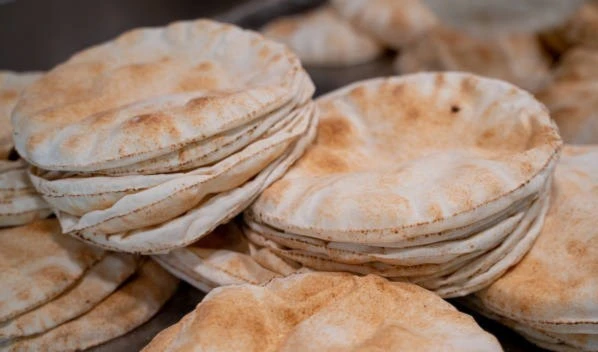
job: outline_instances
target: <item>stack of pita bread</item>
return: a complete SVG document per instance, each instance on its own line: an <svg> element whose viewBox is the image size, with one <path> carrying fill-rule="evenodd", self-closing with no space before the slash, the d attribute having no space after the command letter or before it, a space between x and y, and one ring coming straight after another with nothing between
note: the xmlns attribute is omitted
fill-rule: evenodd
<svg viewBox="0 0 598 352"><path fill-rule="evenodd" d="M500 79L505 80L525 89L533 92L543 87L547 82L550 76L550 59L543 49L535 33L498 33L491 36L477 36L473 33L455 29L440 25L424 34L420 39L404 47L395 62L395 69L402 74L424 71L465 71Z"/></svg>
<svg viewBox="0 0 598 352"><path fill-rule="evenodd" d="M297 54L303 64L313 66L348 66L363 63L373 60L383 53L385 47L372 37L356 28L348 21L341 17L337 11L330 6L325 6L306 13L277 19L266 25L261 31L267 37L285 44Z"/></svg>
<svg viewBox="0 0 598 352"><path fill-rule="evenodd" d="M555 120L559 127L560 132L565 142L577 144L598 143L598 49L592 49L580 47L572 49L564 54L557 69L554 74L553 81L543 90L537 94L538 98L547 105L551 113L551 117Z"/></svg>
<svg viewBox="0 0 598 352"><path fill-rule="evenodd" d="M207 20L174 23L166 27L132 30L113 40L78 53L66 62L53 69L25 90L12 116L16 149L34 167L30 170L32 183L59 217L63 232L108 249L138 253L155 253L187 245L239 213L267 186L282 175L301 154L315 136L317 117L312 98L314 86L297 58L282 45L266 40L257 33Z"/></svg>
<svg viewBox="0 0 598 352"><path fill-rule="evenodd" d="M306 13L277 19L266 25L262 30L264 35L285 44L296 53L305 65L316 66L350 66L374 60L383 53L385 48L398 49L416 39L436 24L436 17L418 0L401 1L389 0L333 0L328 4Z"/></svg>
<svg viewBox="0 0 598 352"><path fill-rule="evenodd" d="M71 351L83 349L100 344L127 333L151 318L176 290L177 280L154 262L140 259L129 254L110 253L62 234L57 219L38 220L28 225L0 231L0 276L3 287L0 297L0 351Z"/></svg>
<svg viewBox="0 0 598 352"><path fill-rule="evenodd" d="M36 80L41 75L37 73L25 73L19 74L6 71L0 71L0 199L0 227L22 225L38 219L47 217L51 212L48 205L36 192L27 175L26 165L13 150L12 133L10 118L11 112L15 105L22 90Z"/></svg>
<svg viewBox="0 0 598 352"><path fill-rule="evenodd" d="M401 1L391 0L331 0L331 4L337 9L340 14L354 25L369 34L389 47L393 49L401 49L404 45L414 41L437 24L436 16L427 8L422 0L405 0Z"/></svg>
<svg viewBox="0 0 598 352"><path fill-rule="evenodd" d="M598 145L586 146L566 146L555 172L553 198L543 229L534 246L522 261L489 287L464 300L478 311L511 327L539 346L556 351L598 351L598 240L598 217L595 212L598 207Z"/></svg>
<svg viewBox="0 0 598 352"><path fill-rule="evenodd" d="M317 101L321 116L316 142L285 176L265 190L244 215L248 239L258 248L267 248L286 261L320 271L347 271L362 274L377 274L394 280L414 282L445 297L463 296L489 285L523 257L530 248L541 229L549 200L551 176L560 151L561 141L557 130L544 107L529 94L505 82L459 73L428 73L359 82L324 96Z"/></svg>
<svg viewBox="0 0 598 352"><path fill-rule="evenodd" d="M495 338L481 329L470 316L459 312L451 305L428 291L408 283L390 283L385 279L375 276L360 277L339 273L308 273L274 280L264 286L244 285L220 288L213 291L190 313L179 322L159 334L143 351L267 351L371 351L502 351L501 347Z"/></svg>
<svg viewBox="0 0 598 352"><path fill-rule="evenodd" d="M569 18L567 22L560 26L541 33L541 38L554 53L560 54L571 48L580 46L589 48L598 49L598 0L586 0L584 4Z"/></svg>

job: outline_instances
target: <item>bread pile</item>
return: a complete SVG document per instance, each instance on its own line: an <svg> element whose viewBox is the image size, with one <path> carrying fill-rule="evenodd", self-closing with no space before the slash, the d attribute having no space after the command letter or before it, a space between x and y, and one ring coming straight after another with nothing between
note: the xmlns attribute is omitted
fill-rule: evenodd
<svg viewBox="0 0 598 352"><path fill-rule="evenodd" d="M398 56L395 62L395 68L398 73L405 74L423 71L465 71L508 81L533 93L546 85L549 80L551 59L544 51L535 33L517 32L498 33L491 36L477 36L472 33L443 26L438 26L424 34L417 40L406 45Z"/></svg>
<svg viewBox="0 0 598 352"><path fill-rule="evenodd" d="M282 45L266 40L258 34L208 20L173 23L167 27L132 30L113 40L81 52L50 71L25 90L12 115L16 150L32 166L30 176L35 187L56 213L64 232L107 249L137 253L156 253L187 245L201 237L242 211L267 186L282 175L314 138L317 122L314 104L310 101L315 88L297 58Z"/></svg>
<svg viewBox="0 0 598 352"><path fill-rule="evenodd" d="M333 0L328 4L306 13L276 19L262 29L264 35L288 45L307 66L350 66L374 60L382 54L384 48L399 51L394 66L398 73L405 74L423 71L465 71L505 80L531 91L539 90L549 81L551 60L535 32L492 31L483 35L453 27L439 19L424 0L399 1L391 0Z"/></svg>
<svg viewBox="0 0 598 352"><path fill-rule="evenodd" d="M598 218L596 211L598 207L598 145L587 146L565 146L562 156L554 175L552 204L546 218L545 225L534 246L521 262L489 287L465 299L468 304L480 312L509 326L539 346L556 351L598 351L598 242Z"/></svg>
<svg viewBox="0 0 598 352"><path fill-rule="evenodd" d="M38 219L47 217L51 212L48 205L37 193L27 176L26 165L13 150L12 133L10 118L12 110L17 101L22 90L29 85L39 77L40 73L27 73L19 74L6 71L0 71L0 124L1 128L0 133L0 227L22 225Z"/></svg>
<svg viewBox="0 0 598 352"><path fill-rule="evenodd" d="M327 5L302 14L279 18L266 25L261 31L264 36L285 44L294 51L305 65L318 66L350 66L374 60L384 52L384 46L377 40L357 28L344 18L331 6Z"/></svg>
<svg viewBox="0 0 598 352"><path fill-rule="evenodd" d="M262 28L264 35L287 45L295 52L305 65L316 66L350 66L374 60L382 54L385 48L397 50L417 38L436 25L437 21L435 17L420 0L397 1L393 0L333 0L328 4L303 14L276 19Z"/></svg>
<svg viewBox="0 0 598 352"><path fill-rule="evenodd" d="M566 52L563 56L553 76L552 83L537 94L539 100L546 104L551 113L551 117L555 120L559 127L560 134L565 142L577 144L598 144L598 48L594 49L579 47Z"/></svg>
<svg viewBox="0 0 598 352"><path fill-rule="evenodd" d="M572 48L579 47L584 47L594 49L598 49L598 0L587 0L578 9L566 22L556 28L552 28L541 33L541 38L554 53L558 55L563 53Z"/></svg>
<svg viewBox="0 0 598 352"><path fill-rule="evenodd" d="M459 312L449 304L430 292L409 283L390 283L385 279L374 276L359 277L340 273L310 273L274 280L263 286L245 285L227 287L214 290L191 312L178 323L160 333L143 351L291 351L372 351L503 351L493 336L483 331L471 317Z"/></svg>
<svg viewBox="0 0 598 352"><path fill-rule="evenodd" d="M395 280L414 282L445 297L463 296L489 285L523 257L532 245L540 230L549 202L551 176L559 154L561 142L558 132L543 106L527 93L507 83L466 74L420 74L358 82L316 100L321 114L317 140L285 176L265 190L244 215L248 239L259 248L267 248L285 260L316 270L376 274Z"/></svg>
<svg viewBox="0 0 598 352"><path fill-rule="evenodd" d="M111 253L61 234L58 222L54 219L36 221L29 225L0 230L0 275L3 288L0 297L0 351L53 351L80 350L100 344L127 333L151 318L175 292L178 280L152 261L144 260L128 254Z"/></svg>

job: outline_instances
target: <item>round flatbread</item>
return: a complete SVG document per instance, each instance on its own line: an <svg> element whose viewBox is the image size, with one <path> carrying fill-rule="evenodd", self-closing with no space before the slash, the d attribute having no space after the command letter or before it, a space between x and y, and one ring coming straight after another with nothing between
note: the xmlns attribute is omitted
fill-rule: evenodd
<svg viewBox="0 0 598 352"><path fill-rule="evenodd" d="M364 32L356 28L340 16L333 8L326 6L303 14L276 19L265 26L261 31L265 36L272 39L285 44L296 53L304 65L323 66L348 66L366 62L373 60L384 51L384 47L374 39Z"/></svg>
<svg viewBox="0 0 598 352"><path fill-rule="evenodd" d="M484 307L498 315L513 320L522 325L549 332L565 334L589 334L598 335L598 278L596 274L598 267L598 218L595 213L598 206L598 146L578 147L566 146L562 157L555 171L554 182L553 201L541 233L531 250L522 261L488 288L478 292L476 296Z"/></svg>
<svg viewBox="0 0 598 352"><path fill-rule="evenodd" d="M263 286L243 285L220 288L212 291L195 309L178 323L160 333L143 351L184 351L207 350L230 351L242 350L249 351L361 350L442 351L501 351L500 345L493 336L483 331L471 317L459 312L452 306L435 295L415 285L404 283L392 284L382 278L374 276L360 277L338 273L307 273L274 280Z"/></svg>
<svg viewBox="0 0 598 352"><path fill-rule="evenodd" d="M436 25L437 21L435 15L425 6L421 0L405 0L401 1L391 0L332 0L331 4L339 13L358 28L373 36L380 41L392 48L397 49L410 42L416 39L428 30Z"/></svg>
<svg viewBox="0 0 598 352"><path fill-rule="evenodd" d="M17 73L6 71L0 71L0 125L2 128L0 131L0 160L8 160L10 152L13 147L11 123L11 114L22 90L31 84L41 76L41 73L34 72L24 73Z"/></svg>
<svg viewBox="0 0 598 352"><path fill-rule="evenodd" d="M529 94L509 84L468 74L454 73L427 73L359 82L320 98L317 103L321 113L318 135L315 143L284 177L265 190L249 210L250 216L259 222L290 233L333 241L381 245L407 243L419 237L429 239L420 243L441 241L443 232L466 226L512 207L519 201L542 191L555 165L562 141L545 108Z"/></svg>
<svg viewBox="0 0 598 352"><path fill-rule="evenodd" d="M583 4L564 24L541 33L541 37L548 46L551 49L557 54L561 54L571 47L582 47L594 49L598 49L598 0L586 0ZM561 3L566 4L570 2L566 1Z"/></svg>
<svg viewBox="0 0 598 352"><path fill-rule="evenodd" d="M575 144L593 144L598 143L598 72L596 68L598 64L598 50L579 48L568 51L562 58L561 62L554 75L553 81L543 90L537 94L538 99L545 103L551 112L551 116L556 122L559 127L560 133L565 142Z"/></svg>
<svg viewBox="0 0 598 352"><path fill-rule="evenodd" d="M534 33L518 33L496 34L490 37L486 36L477 36L473 33L453 29L443 26L439 26L424 35L418 40L404 47L397 57L395 64L395 69L402 74L424 71L465 71L494 78L505 80L525 89L534 92L546 84L550 75L550 60Z"/></svg>
<svg viewBox="0 0 598 352"><path fill-rule="evenodd" d="M2 287L0 298L0 322L4 322L51 300L75 284L79 278L83 276L90 267L104 256L104 251L62 234L58 221L54 219L38 221L28 225L0 231L0 280Z"/></svg>
<svg viewBox="0 0 598 352"><path fill-rule="evenodd" d="M11 122L11 114L22 90L31 84L40 77L42 73L15 73L7 71L0 71L0 195L0 227L16 226L26 224L48 216L51 212L48 205L37 193L27 176L26 163L18 159L19 155L14 152Z"/></svg>
<svg viewBox="0 0 598 352"><path fill-rule="evenodd" d="M189 193L187 189L174 188L176 192L190 195L189 200L197 205L179 216L154 226L140 227L129 231L113 233L114 226L131 226L126 219L147 219L155 222L150 213L127 212L126 204L137 206L141 204L127 200L118 202L107 212L88 213L86 220L98 220L97 215L104 216L120 208L125 210L124 216L108 217L109 222L99 222L89 227L79 227L82 223L79 218L65 213L58 213L61 224L65 231L86 241L108 249L135 253L152 254L164 253L176 248L187 246L208 234L219 225L226 222L247 208L264 189L282 176L295 161L302 156L315 137L318 118L314 107L312 103L307 108L307 129L305 135L296 137L295 142L288 146L282 155L273 161L252 178L237 188L210 195L203 201L198 201L197 194ZM173 209L164 208L158 210L159 204L148 203L158 211L156 217L161 217L181 206L186 206L190 203L176 203ZM148 192L150 197L161 197L165 194ZM167 202L172 201L167 197L161 198ZM160 186L171 187L173 183ZM299 123L306 122L303 117ZM191 179L199 179L191 175ZM107 232L112 234L106 237Z"/></svg>
<svg viewBox="0 0 598 352"><path fill-rule="evenodd" d="M263 267L250 256L249 244L237 223L233 221L218 227L210 234L189 246L177 249L165 254L153 256L153 259L174 275L188 282L197 288L206 292L216 287L242 283L257 284L265 283L280 275L278 273Z"/></svg>
<svg viewBox="0 0 598 352"><path fill-rule="evenodd" d="M13 122L16 150L30 163L48 170L91 171L124 166L170 153L182 147L243 125L286 104L299 95L306 84L311 85L304 72L297 57L282 45L266 40L259 34L236 27L207 20L174 23L166 27L138 29L130 31L113 40L78 53L46 74L24 92L13 115Z"/></svg>
<svg viewBox="0 0 598 352"><path fill-rule="evenodd" d="M16 340L1 348L6 351L61 351L80 351L101 344L125 334L143 324L153 316L175 292L179 281L163 269L158 264L149 260L144 263L136 274L124 285L97 305L87 313L42 334L27 337Z"/></svg>

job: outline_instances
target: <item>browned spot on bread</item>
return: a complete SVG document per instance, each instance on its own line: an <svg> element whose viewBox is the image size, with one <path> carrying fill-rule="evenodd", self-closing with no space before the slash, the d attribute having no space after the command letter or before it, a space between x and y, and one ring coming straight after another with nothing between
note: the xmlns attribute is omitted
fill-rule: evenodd
<svg viewBox="0 0 598 352"><path fill-rule="evenodd" d="M193 68L194 71L209 71L215 68L213 63L208 61L205 61L200 63Z"/></svg>
<svg viewBox="0 0 598 352"><path fill-rule="evenodd" d="M190 100L186 103L186 107L190 109L194 109L199 110L218 100L218 98L214 96L203 96L201 97L195 98Z"/></svg>
<svg viewBox="0 0 598 352"><path fill-rule="evenodd" d="M17 299L22 301L26 301L30 299L31 293L31 291L27 289L26 289L19 291L17 295Z"/></svg>
<svg viewBox="0 0 598 352"><path fill-rule="evenodd" d="M287 19L283 21L278 21L272 24L272 26L268 29L276 36L288 36L292 35L295 31L299 29L299 22Z"/></svg>
<svg viewBox="0 0 598 352"><path fill-rule="evenodd" d="M158 140L162 135L179 136L179 131L173 120L172 116L158 112L157 113L141 114L130 119L123 124L123 130L130 131L138 136L138 138L145 138L148 142L152 140Z"/></svg>
<svg viewBox="0 0 598 352"><path fill-rule="evenodd" d="M573 240L567 242L566 247L567 252L573 257L582 257L586 256L587 252L587 248L585 244L579 241L573 241Z"/></svg>
<svg viewBox="0 0 598 352"><path fill-rule="evenodd" d="M491 129L484 131L482 135L481 136L482 139L487 139L494 138L496 134L496 131L492 129Z"/></svg>
<svg viewBox="0 0 598 352"><path fill-rule="evenodd" d="M81 135L73 135L66 140L63 145L64 148L69 149L75 150L79 148L81 148L79 147L87 142L87 140Z"/></svg>
<svg viewBox="0 0 598 352"><path fill-rule="evenodd" d="M444 86L445 82L445 78L444 74L440 73L435 75L435 88L438 89L443 86Z"/></svg>
<svg viewBox="0 0 598 352"><path fill-rule="evenodd" d="M302 160L302 166L311 171L317 174L327 174L344 172L351 169L344 158L342 158L326 149L313 149L309 156Z"/></svg>
<svg viewBox="0 0 598 352"><path fill-rule="evenodd" d="M287 179L281 179L276 182L269 187L267 192L268 196L268 201L275 205L280 204L283 199L282 195L290 185L290 181Z"/></svg>
<svg viewBox="0 0 598 352"><path fill-rule="evenodd" d="M428 212L433 218L434 219L441 219L443 214L442 215L442 210L439 204L435 203L433 203L428 206Z"/></svg>
<svg viewBox="0 0 598 352"><path fill-rule="evenodd" d="M271 50L267 47L263 47L259 50L258 55L261 59L266 59L271 54Z"/></svg>
<svg viewBox="0 0 598 352"><path fill-rule="evenodd" d="M139 115L127 121L127 124L134 125L146 125L157 124L161 122L163 120L164 116L158 113L155 113L151 114L147 114Z"/></svg>
<svg viewBox="0 0 598 352"><path fill-rule="evenodd" d="M175 91L182 92L186 92L198 90L209 89L216 89L219 84L218 80L214 77L209 75L199 74L201 75L191 75L181 80L181 81Z"/></svg>
<svg viewBox="0 0 598 352"><path fill-rule="evenodd" d="M317 143L323 145L334 147L339 147L341 148L346 147L351 144L351 140L355 137L352 136L354 132L353 127L346 119L340 116L333 116L322 119L318 127L318 132Z"/></svg>
<svg viewBox="0 0 598 352"><path fill-rule="evenodd" d="M27 141L27 147L29 150L33 150L34 149L40 144L43 142L44 138L45 137L40 134L33 134Z"/></svg>
<svg viewBox="0 0 598 352"><path fill-rule="evenodd" d="M471 76L467 76L462 79L460 83L460 87L461 93L467 96L471 96L471 95L475 94L476 86L476 79Z"/></svg>
<svg viewBox="0 0 598 352"><path fill-rule="evenodd" d="M8 102L13 100L17 98L18 97L18 93L16 91L10 90L0 91L0 102Z"/></svg>

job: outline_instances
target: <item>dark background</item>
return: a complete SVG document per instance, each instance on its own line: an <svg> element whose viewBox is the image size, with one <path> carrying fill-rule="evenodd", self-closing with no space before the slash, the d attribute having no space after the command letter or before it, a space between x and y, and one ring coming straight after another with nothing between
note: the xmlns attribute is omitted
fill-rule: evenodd
<svg viewBox="0 0 598 352"><path fill-rule="evenodd" d="M32 0L0 0L0 68L17 71L32 70L46 70L67 59L74 53L88 46L108 40L129 29L142 26L152 26L163 25L173 21L203 17L212 17L243 3L248 0Z"/></svg>

